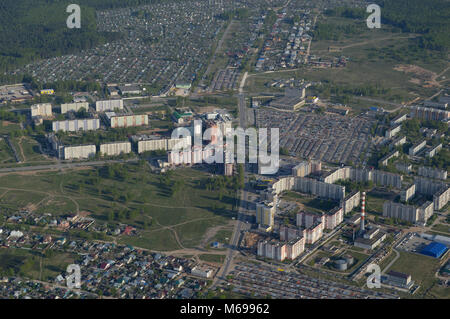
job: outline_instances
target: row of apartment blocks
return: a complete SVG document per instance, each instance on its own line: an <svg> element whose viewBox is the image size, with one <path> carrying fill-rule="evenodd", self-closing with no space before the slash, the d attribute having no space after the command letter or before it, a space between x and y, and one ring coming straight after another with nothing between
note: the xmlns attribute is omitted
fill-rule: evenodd
<svg viewBox="0 0 450 319"><path fill-rule="evenodd" d="M445 207L450 199L450 186L443 182L434 181L423 177L419 177L415 179L414 183L402 190L401 195L401 200L405 202L409 201L417 194L421 194L427 196L433 196L433 202L427 202L420 207L416 207L411 205L405 205L398 203L386 202L383 208L383 215L389 217L400 218L412 222L419 222L423 223L427 221L430 216L432 215L434 210L440 210Z"/></svg>
<svg viewBox="0 0 450 319"><path fill-rule="evenodd" d="M425 177L436 179L446 180L447 178L447 172L448 171L430 167L420 166L418 170L418 175Z"/></svg>
<svg viewBox="0 0 450 319"><path fill-rule="evenodd" d="M57 154L58 158L66 160L81 159L86 159L94 157L97 153L97 148L95 144L85 145L65 146L61 144L55 134L49 134L47 138L53 149ZM100 154L103 156L115 156L123 154L131 153L131 143L127 141L122 142L118 142L106 143L100 145Z"/></svg>
<svg viewBox="0 0 450 319"><path fill-rule="evenodd" d="M158 136L133 136L132 139L137 144L138 148L138 153L141 154L148 151L155 151L159 150L170 151L176 148L179 149L183 149L190 148L192 144L192 139L190 136L177 138L166 138Z"/></svg>
<svg viewBox="0 0 450 319"><path fill-rule="evenodd" d="M96 101L96 112L102 112L118 110L123 110L124 108L123 100L122 99L118 100L112 100ZM32 117L52 117L52 104L48 103L42 103L40 104L35 104L30 107ZM82 108L88 111L89 107L89 102L76 102L74 103L65 103L61 104L61 114L67 113L71 111L76 112L80 111Z"/></svg>
<svg viewBox="0 0 450 319"><path fill-rule="evenodd" d="M338 169L321 179L326 183L332 184L339 180L349 180L357 182L367 182L371 181L376 184L382 186L389 186L394 187L400 189L402 186L403 177L401 175L378 170L373 170L357 168L349 167L344 167Z"/></svg>
<svg viewBox="0 0 450 319"><path fill-rule="evenodd" d="M64 114L70 112L78 112L82 109L84 109L86 111L90 110L89 109L89 103L87 102L77 102L73 103L69 103L61 104L61 114Z"/></svg>
<svg viewBox="0 0 450 319"><path fill-rule="evenodd" d="M450 117L450 112L448 111L434 108L415 106L410 106L411 110L410 115L411 117L416 118L427 120L442 121L448 121Z"/></svg>
<svg viewBox="0 0 450 319"><path fill-rule="evenodd" d="M383 205L383 217L396 218L413 223L425 223L432 215L434 211L433 208L434 207L433 202L428 201L423 204L419 207L400 203L396 203L391 201L386 201Z"/></svg>
<svg viewBox="0 0 450 319"><path fill-rule="evenodd" d="M117 114L114 112L106 112L105 115L105 119L111 128L120 128L135 127L147 125L149 124L148 115L146 114L135 115Z"/></svg>
<svg viewBox="0 0 450 319"><path fill-rule="evenodd" d="M97 118L93 118L89 119L80 119L60 121L56 121L52 122L52 130L55 132L61 131L66 132L87 131L96 130L100 129L100 120Z"/></svg>
<svg viewBox="0 0 450 319"><path fill-rule="evenodd" d="M441 210L448 202L450 198L450 186L444 182L431 180L426 178L421 177L417 177L414 181L415 187L416 192L428 196L433 196L434 210Z"/></svg>
<svg viewBox="0 0 450 319"><path fill-rule="evenodd" d="M381 159L379 160L378 165L379 167L383 166L387 166L390 160L394 158L399 156L399 151L396 150L390 153L389 153Z"/></svg>
<svg viewBox="0 0 450 319"><path fill-rule="evenodd" d="M263 257L277 260L278 261L284 261L285 259L289 259L293 260L299 256L304 250L305 242L304 237L299 237L286 242L282 242L275 240L267 240L258 242L257 249L257 255Z"/></svg>

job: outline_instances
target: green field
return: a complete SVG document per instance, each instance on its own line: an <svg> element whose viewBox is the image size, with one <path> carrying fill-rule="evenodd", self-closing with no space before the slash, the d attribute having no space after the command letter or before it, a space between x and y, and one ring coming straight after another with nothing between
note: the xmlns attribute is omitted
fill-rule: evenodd
<svg viewBox="0 0 450 319"><path fill-rule="evenodd" d="M65 272L68 265L74 262L77 256L69 253L63 253L54 251L47 257L42 257L40 252L21 249L9 248L7 249L0 249L0 273L7 275L18 275L37 280L54 280L56 276Z"/></svg>
<svg viewBox="0 0 450 319"><path fill-rule="evenodd" d="M86 211L100 223L108 223L113 225L119 222L131 225L141 230L139 236L121 237L120 242L155 250L170 250L198 246L207 230L211 227L225 224L235 215L232 205L235 200L229 193L223 194L221 201L217 192L204 189L200 180L208 175L193 169L181 169L174 171L171 180L183 183L181 189L172 194L161 184L160 175L152 174L147 165L126 164L121 171L125 176L108 178L102 175L104 168L59 172L43 172L32 175L24 175L12 174L0 177L0 191L5 194L0 197L0 208L16 209L27 208L38 213L50 213L57 215Z"/></svg>
<svg viewBox="0 0 450 319"><path fill-rule="evenodd" d="M199 254L199 258L204 261L208 262L219 263L223 263L225 259L225 255L206 254L205 254L201 254L200 256Z"/></svg>
<svg viewBox="0 0 450 319"><path fill-rule="evenodd" d="M415 283L421 286L414 296L418 298L431 297L427 292L429 288L433 286L437 280L434 275L439 267L439 260L428 256L411 253L400 251L400 258L393 264L389 270L410 274Z"/></svg>
<svg viewBox="0 0 450 319"><path fill-rule="evenodd" d="M283 196L288 200L292 200L297 202L303 205L306 211L317 212L329 211L338 205L338 203L334 201L321 199L309 196L303 195L299 193L291 191L289 191Z"/></svg>
<svg viewBox="0 0 450 319"><path fill-rule="evenodd" d="M430 96L439 91L447 82L449 78L443 78L449 71L445 69L450 65L446 56L426 49L422 52L409 51L408 47L416 34L394 32L392 28L386 25L379 29L369 29L360 24L358 33L346 34L338 40L325 40L313 41L311 45L311 55L319 57L326 61L343 56L348 58L347 66L338 68L315 68L303 66L295 70L284 70L267 73L253 73L246 83L248 91L253 93L268 92L279 92L279 89L268 88L265 84L275 79L285 79L289 78L304 79L308 81L320 81L341 87L358 87L368 85L378 85L387 90L387 93L375 93L371 95L361 96L350 95L350 101L345 103L353 108L357 113L371 106L380 106L386 109L392 109L397 107L395 103L409 102L419 96ZM333 25L359 25L355 20L341 17L320 17L318 22ZM335 100L334 96L318 93L319 98ZM399 69L399 66L406 67L411 65L416 67L405 70ZM308 89L306 94L310 95L316 93L313 89Z"/></svg>

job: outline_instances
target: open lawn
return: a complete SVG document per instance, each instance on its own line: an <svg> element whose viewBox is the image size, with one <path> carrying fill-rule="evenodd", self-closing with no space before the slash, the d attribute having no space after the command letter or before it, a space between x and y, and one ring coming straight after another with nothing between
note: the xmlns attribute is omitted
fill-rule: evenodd
<svg viewBox="0 0 450 319"><path fill-rule="evenodd" d="M165 184L160 180L161 176L150 173L148 165L128 164L121 167L119 173L110 177L105 175L106 168L64 171L63 173L55 172L42 172L34 174L11 174L0 177L0 192L5 193L0 199L0 208L19 209L25 208L40 213L51 213L57 215L86 211L100 223L104 222L115 224L119 222L134 226L140 230L139 237L121 237L119 241L145 248L157 250L170 250L198 246L209 228L227 223L235 214L232 205L235 200L233 192L224 193L221 201L217 192L204 189L201 181L208 176L206 173L192 169L177 169L169 179L180 184L178 191L172 194Z"/></svg>
<svg viewBox="0 0 450 319"><path fill-rule="evenodd" d="M6 249L0 249L0 273L8 275L18 275L37 280L54 280L56 276L65 272L68 265L74 262L77 256L69 253L64 253L53 251L51 255L47 257L42 257L40 252L21 249L10 248Z"/></svg>
<svg viewBox="0 0 450 319"><path fill-rule="evenodd" d="M390 270L396 271L404 273L410 274L415 283L421 286L414 296L418 298L427 298L431 297L427 292L429 288L433 286L436 281L435 274L439 267L439 260L434 258L423 255L401 251L400 252L400 258L391 266Z"/></svg>

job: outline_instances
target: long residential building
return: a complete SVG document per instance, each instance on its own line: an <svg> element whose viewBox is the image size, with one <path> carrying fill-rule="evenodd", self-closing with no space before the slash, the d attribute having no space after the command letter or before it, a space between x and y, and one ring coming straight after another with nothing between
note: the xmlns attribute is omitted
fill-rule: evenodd
<svg viewBox="0 0 450 319"><path fill-rule="evenodd" d="M321 162L319 161L304 161L292 168L292 175L296 177L304 177L310 174L321 171Z"/></svg>
<svg viewBox="0 0 450 319"><path fill-rule="evenodd" d="M426 145L426 140L424 140L410 147L409 152L409 156L413 156L415 155L423 149Z"/></svg>
<svg viewBox="0 0 450 319"><path fill-rule="evenodd" d="M420 166L418 170L418 175L430 178L437 179L446 180L447 178L447 171L431 167Z"/></svg>
<svg viewBox="0 0 450 319"><path fill-rule="evenodd" d="M72 120L58 121L54 121L52 124L52 128L54 132L62 131L65 132L87 131L92 130L98 130L100 127L100 120L97 118L94 118L90 119L80 119Z"/></svg>
<svg viewBox="0 0 450 319"><path fill-rule="evenodd" d="M71 103L61 104L61 113L64 114L71 111L76 112L80 111L81 109L85 109L87 112L89 108L89 103L87 102L74 102L76 103Z"/></svg>
<svg viewBox="0 0 450 319"><path fill-rule="evenodd" d="M282 242L274 240L268 241L262 241L258 242L257 249L257 255L263 257L277 260L278 261L284 261L285 259L289 259L293 260L296 258L304 251L305 240L302 236L301 238L296 238L288 242Z"/></svg>
<svg viewBox="0 0 450 319"><path fill-rule="evenodd" d="M396 150L390 153L389 153L381 159L379 160L378 165L381 166L387 166L389 162L391 159L399 156L399 151Z"/></svg>
<svg viewBox="0 0 450 319"><path fill-rule="evenodd" d="M372 170L356 168L348 167L344 167L336 170L324 177L323 180L326 183L334 183L339 180L347 180L347 179L358 182L367 182L371 181L378 185L385 186L391 186L397 188L401 188L402 184L403 177L400 175L378 170Z"/></svg>
<svg viewBox="0 0 450 319"><path fill-rule="evenodd" d="M359 206L360 205L361 195L360 191L354 191L345 197L341 202L341 206L343 209L343 213L346 214L352 211L353 209L354 208Z"/></svg>
<svg viewBox="0 0 450 319"><path fill-rule="evenodd" d="M450 199L450 186L446 185L433 195L433 199L434 207L435 210L440 210L446 206Z"/></svg>
<svg viewBox="0 0 450 319"><path fill-rule="evenodd" d="M345 187L340 185L330 184L322 182L317 180L304 177L284 177L272 185L272 187L278 195L279 194L284 191L291 190L297 191L325 198L337 200L342 200L345 196Z"/></svg>
<svg viewBox="0 0 450 319"><path fill-rule="evenodd" d="M96 146L94 145L81 145L77 146L65 146L60 150L62 151L60 154L61 158L66 160L77 159L85 159L90 158L95 156L96 152Z"/></svg>
<svg viewBox="0 0 450 319"><path fill-rule="evenodd" d="M117 115L116 113L112 112L106 112L105 114L108 122L111 128L119 128L134 127L148 125L148 115L145 114L141 115Z"/></svg>
<svg viewBox="0 0 450 319"><path fill-rule="evenodd" d="M117 99L115 100L109 100L97 101L96 104L96 111L99 112L113 111L117 109L118 110L123 110L124 106L123 101L122 99Z"/></svg>
<svg viewBox="0 0 450 319"><path fill-rule="evenodd" d="M400 203L396 203L391 201L386 201L383 205L383 217L396 218L413 223L419 222L424 223L432 216L433 212L433 202L425 202L422 206L418 207L411 205L405 205Z"/></svg>
<svg viewBox="0 0 450 319"><path fill-rule="evenodd" d="M434 157L442 148L442 144L438 144L438 145L432 148L426 152L426 156L430 158Z"/></svg>
<svg viewBox="0 0 450 319"><path fill-rule="evenodd" d="M412 106L410 107L411 109L410 116L416 118L427 120L441 121L445 121L449 119L450 117L450 112L448 111L439 109L423 107L416 106Z"/></svg>
<svg viewBox="0 0 450 319"><path fill-rule="evenodd" d="M401 130L401 124L398 124L393 127L387 129L385 133L385 137L387 138L391 138L397 135Z"/></svg>
<svg viewBox="0 0 450 319"><path fill-rule="evenodd" d="M116 156L122 154L126 154L131 153L131 142L126 141L124 142L116 142L101 144L100 147L100 151L101 155L112 156Z"/></svg>
<svg viewBox="0 0 450 319"><path fill-rule="evenodd" d="M138 153L140 154L144 152L150 151L163 150L168 151L172 150L176 147L179 149L183 149L190 148L192 143L191 137L175 138L163 138L155 136L151 136L145 139L137 141L138 149Z"/></svg>
<svg viewBox="0 0 450 319"><path fill-rule="evenodd" d="M37 104L31 105L31 116L34 117L39 117L37 116L44 117L51 117L52 115L52 105L49 103L44 103L40 104Z"/></svg>

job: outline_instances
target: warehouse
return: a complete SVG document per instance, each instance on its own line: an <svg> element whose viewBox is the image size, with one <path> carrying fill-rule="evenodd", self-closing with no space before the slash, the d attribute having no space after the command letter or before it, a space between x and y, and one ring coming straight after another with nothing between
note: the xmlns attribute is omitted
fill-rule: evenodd
<svg viewBox="0 0 450 319"><path fill-rule="evenodd" d="M422 249L421 252L422 254L436 258L440 258L447 250L448 248L443 244L436 242L432 242Z"/></svg>
<svg viewBox="0 0 450 319"><path fill-rule="evenodd" d="M124 106L123 105L123 101L122 99L119 99L115 100L111 100L97 101L96 104L96 110L97 112L114 111L115 109L122 110L123 110Z"/></svg>
<svg viewBox="0 0 450 319"><path fill-rule="evenodd" d="M87 111L89 108L89 103L85 102L76 102L78 103L73 103L61 104L61 113L64 114L70 111L77 112L82 109L84 109Z"/></svg>
<svg viewBox="0 0 450 319"><path fill-rule="evenodd" d="M52 128L54 132L62 131L65 132L87 131L94 130L98 130L100 127L100 120L98 119L92 118L94 119L81 119L61 121L54 121L52 124Z"/></svg>
<svg viewBox="0 0 450 319"><path fill-rule="evenodd" d="M106 118L111 128L119 128L134 127L139 126L148 125L148 115L144 114L145 115L123 115L119 114L119 115L114 112L107 112L106 114L105 112Z"/></svg>
<svg viewBox="0 0 450 319"><path fill-rule="evenodd" d="M116 156L118 155L131 153L131 143L129 142L114 142L110 143L100 144L100 152L102 156Z"/></svg>

